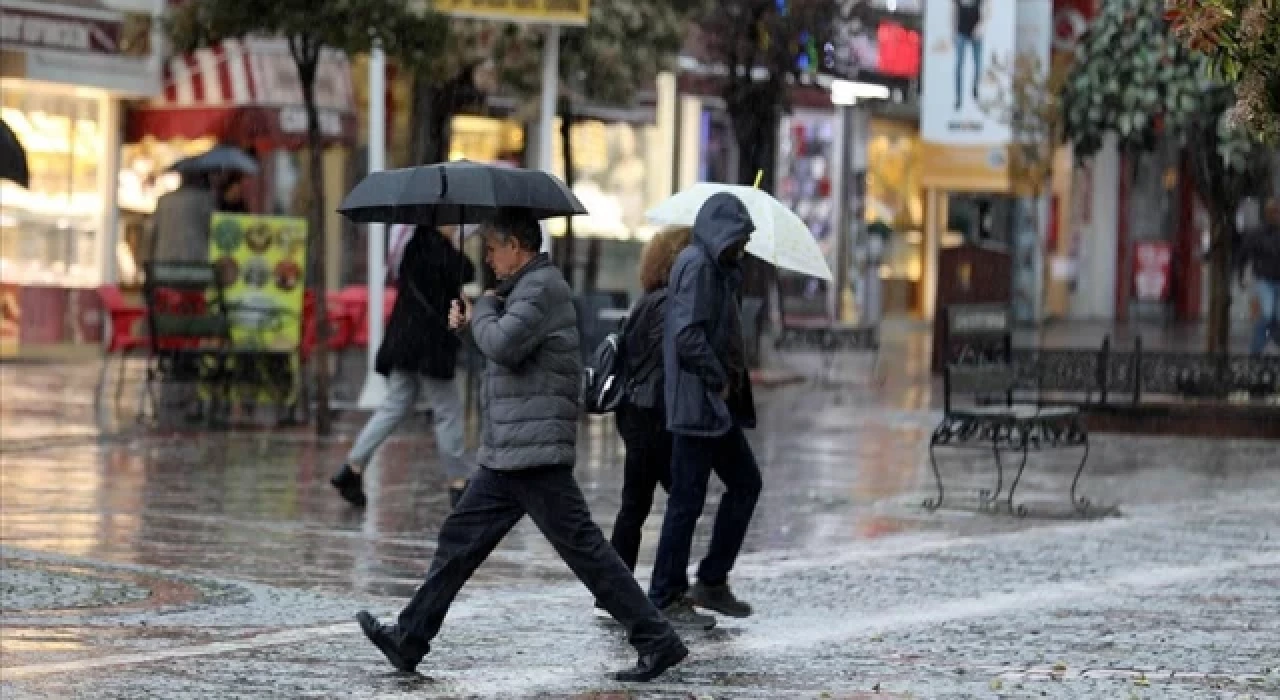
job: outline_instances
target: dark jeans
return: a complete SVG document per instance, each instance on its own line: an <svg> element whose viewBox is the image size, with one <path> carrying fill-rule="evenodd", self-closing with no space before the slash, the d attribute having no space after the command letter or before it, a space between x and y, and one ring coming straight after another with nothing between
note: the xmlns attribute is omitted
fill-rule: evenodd
<svg viewBox="0 0 1280 700"><path fill-rule="evenodd" d="M714 586L726 583L748 529L762 486L761 474L742 429L735 425L725 436L706 438L677 435L673 438L672 483L649 594L656 605L662 608L679 599L688 589L687 569L692 541L698 518L704 507L710 474L713 470L727 488L719 505L708 552L698 569L698 579L704 584Z"/></svg>
<svg viewBox="0 0 1280 700"><path fill-rule="evenodd" d="M669 494L671 486L672 436L663 430L643 437L625 438L626 448L621 505L615 521L611 541L612 546L629 569L634 570L638 557L643 527L651 510L655 488L660 484Z"/></svg>
<svg viewBox="0 0 1280 700"><path fill-rule="evenodd" d="M549 467L516 471L498 471L481 467L475 473L460 501L441 527L436 551L426 580L400 614L397 622L405 644L423 653L429 650L429 642L437 635L450 606L462 586L518 521L527 513L564 560L605 609L627 629L629 642L642 654L661 649L677 640L676 633L648 598L592 520L588 507L570 467Z"/></svg>
<svg viewBox="0 0 1280 700"><path fill-rule="evenodd" d="M974 70L971 92L976 100L978 93L978 87L982 79L982 53L983 43L981 39L976 38L962 34L955 34L955 108L959 109L963 101L964 92L963 88L964 80L964 55L967 48L971 52Z"/></svg>

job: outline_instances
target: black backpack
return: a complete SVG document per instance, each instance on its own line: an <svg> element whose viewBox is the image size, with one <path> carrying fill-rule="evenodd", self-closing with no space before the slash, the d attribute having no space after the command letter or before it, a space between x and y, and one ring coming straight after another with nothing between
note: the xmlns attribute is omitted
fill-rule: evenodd
<svg viewBox="0 0 1280 700"><path fill-rule="evenodd" d="M586 411L593 414L607 414L615 412L625 399L627 391L626 365L623 346L626 328L620 332L610 333L598 346L584 369L583 390L583 404Z"/></svg>

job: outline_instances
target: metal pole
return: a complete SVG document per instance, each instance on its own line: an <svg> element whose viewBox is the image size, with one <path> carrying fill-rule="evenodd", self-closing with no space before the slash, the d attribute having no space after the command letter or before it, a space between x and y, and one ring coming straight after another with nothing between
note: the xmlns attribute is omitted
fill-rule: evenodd
<svg viewBox="0 0 1280 700"><path fill-rule="evenodd" d="M367 372L358 403L361 409L370 410L381 404L386 392L385 380L374 371L377 351L382 340L384 319L385 259L385 225L380 223L368 225L368 311ZM369 59L369 118L368 163L370 173L385 169L385 127L386 123L385 104L385 54L380 45L375 43Z"/></svg>
<svg viewBox="0 0 1280 700"><path fill-rule="evenodd" d="M849 176L851 172L849 165L849 114L851 107L837 104L831 171L833 204L832 211L833 221L832 230L835 240L834 281L829 300L832 317L835 322L844 320L844 291L848 284L849 210Z"/></svg>
<svg viewBox="0 0 1280 700"><path fill-rule="evenodd" d="M553 123L558 95L560 26L552 24L548 27L544 46L541 83L540 108L537 139L538 147L538 168L548 172L553 172ZM543 252L551 253L551 241L544 228Z"/></svg>

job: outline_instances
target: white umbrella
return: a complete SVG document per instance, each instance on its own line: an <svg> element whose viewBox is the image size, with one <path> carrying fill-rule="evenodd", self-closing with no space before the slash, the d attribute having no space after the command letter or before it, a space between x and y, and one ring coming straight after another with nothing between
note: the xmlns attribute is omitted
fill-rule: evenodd
<svg viewBox="0 0 1280 700"><path fill-rule="evenodd" d="M670 197L646 213L647 218L659 224L692 226L702 205L715 193L726 192L735 195L744 203L756 228L746 248L747 252L775 266L830 281L833 276L821 249L805 223L793 212L765 191L752 187L703 182L698 183Z"/></svg>

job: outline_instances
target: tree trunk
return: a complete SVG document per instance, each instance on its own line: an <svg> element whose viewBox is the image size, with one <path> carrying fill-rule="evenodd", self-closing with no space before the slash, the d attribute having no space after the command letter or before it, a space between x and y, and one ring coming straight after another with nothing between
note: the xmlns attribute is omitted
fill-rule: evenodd
<svg viewBox="0 0 1280 700"><path fill-rule="evenodd" d="M568 98L560 98L559 103L561 140L562 144L562 156L564 167L564 179L571 192L574 184L574 168L572 146L572 106ZM563 273L571 288L575 288L575 277L574 270L576 262L575 249L575 235L573 217L566 217L562 267Z"/></svg>
<svg viewBox="0 0 1280 700"><path fill-rule="evenodd" d="M1234 215L1215 211L1211 219L1210 288L1207 349L1211 353L1226 353L1230 351L1231 264L1233 257L1233 242L1235 230Z"/></svg>
<svg viewBox="0 0 1280 700"><path fill-rule="evenodd" d="M299 65L298 69L307 117L310 179L310 204L308 213L309 267L320 272L312 277L317 329L317 337L312 359L317 399L316 434L323 437L332 434L332 418L329 408L330 386L328 344L330 330L327 321L326 286L327 282L323 270L327 258L326 253L323 152L323 145L314 93L315 69ZM380 280L369 280L370 284L382 283Z"/></svg>
<svg viewBox="0 0 1280 700"><path fill-rule="evenodd" d="M745 185L754 185L758 174L762 173L760 189L772 192L774 183L778 132L782 93L772 88L773 82L761 85L757 84L730 90L730 97L737 93L741 98L726 100L739 152L738 183ZM775 293L781 306L783 293L777 272L773 266L752 256L747 256L743 263L743 295L762 298L764 302L762 318L769 318L771 293Z"/></svg>
<svg viewBox="0 0 1280 700"><path fill-rule="evenodd" d="M448 161L450 149L452 118L461 106L476 98L478 94L472 82L473 66L469 66L439 85L422 73L414 74L411 119L413 126L410 142L410 157L415 164L427 164Z"/></svg>

